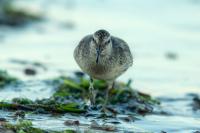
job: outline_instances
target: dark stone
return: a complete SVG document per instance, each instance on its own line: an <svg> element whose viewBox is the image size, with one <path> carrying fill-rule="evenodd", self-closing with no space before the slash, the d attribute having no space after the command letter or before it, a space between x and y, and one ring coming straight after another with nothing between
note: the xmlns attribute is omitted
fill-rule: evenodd
<svg viewBox="0 0 200 133"><path fill-rule="evenodd" d="M4 118L0 118L0 122L5 122L7 120Z"/></svg>
<svg viewBox="0 0 200 133"><path fill-rule="evenodd" d="M86 75L84 73L80 71L77 71L73 73L78 77L82 77Z"/></svg>
<svg viewBox="0 0 200 133"><path fill-rule="evenodd" d="M72 126L76 125L76 126L80 125L80 122L77 120L72 121L74 120L68 120L63 123L67 126Z"/></svg>
<svg viewBox="0 0 200 133"><path fill-rule="evenodd" d="M37 74L36 70L32 68L26 68L24 71L25 74L28 75L33 76Z"/></svg>
<svg viewBox="0 0 200 133"><path fill-rule="evenodd" d="M168 52L167 54L166 52L166 58L173 60L175 60L179 57L178 56L177 54L172 52Z"/></svg>

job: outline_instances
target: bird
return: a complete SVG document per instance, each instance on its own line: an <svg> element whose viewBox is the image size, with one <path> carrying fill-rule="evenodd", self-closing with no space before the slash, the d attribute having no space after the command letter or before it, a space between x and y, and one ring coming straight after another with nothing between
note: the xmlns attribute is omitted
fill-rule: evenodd
<svg viewBox="0 0 200 133"><path fill-rule="evenodd" d="M74 55L73 55L76 62L83 72L89 75L90 79L89 92L90 90L90 103L91 105L95 105L95 101L96 93L94 89L94 79L100 80L104 80L107 84L107 87L105 97L105 101L104 105L106 105L108 101L109 95L110 90L114 87L115 80L132 66L133 62L133 57L130 49L127 43L123 40L117 37L113 36L107 31L103 29L99 29L101 30L98 30L92 34L86 35L79 43L76 47L74 51Z"/></svg>

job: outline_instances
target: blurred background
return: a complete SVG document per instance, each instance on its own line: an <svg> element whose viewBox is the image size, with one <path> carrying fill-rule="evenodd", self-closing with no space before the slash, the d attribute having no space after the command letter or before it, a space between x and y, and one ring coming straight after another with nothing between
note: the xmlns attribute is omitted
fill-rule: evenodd
<svg viewBox="0 0 200 133"><path fill-rule="evenodd" d="M149 1L143 0L89 0L85 1L81 0L34 0L30 1L24 0L15 1L9 0L0 0L0 68L7 71L11 74L23 80L37 80L51 78L61 75L67 75L75 71L80 70L73 58L73 51L79 42L85 35L94 33L97 29L107 29L113 36L117 36L125 40L129 45L134 57L134 66L117 80L128 82L128 78L133 80L132 86L137 89L152 94L150 95L159 96L165 95L176 96L191 92L200 93L200 63L199 59L200 51L200 0L153 0Z"/></svg>

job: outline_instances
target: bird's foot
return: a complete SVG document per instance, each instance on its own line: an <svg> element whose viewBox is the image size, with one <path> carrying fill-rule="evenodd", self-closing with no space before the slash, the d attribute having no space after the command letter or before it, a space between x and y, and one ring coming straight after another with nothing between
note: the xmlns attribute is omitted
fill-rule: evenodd
<svg viewBox="0 0 200 133"><path fill-rule="evenodd" d="M91 111L98 111L102 110L102 105L91 105L87 108Z"/></svg>

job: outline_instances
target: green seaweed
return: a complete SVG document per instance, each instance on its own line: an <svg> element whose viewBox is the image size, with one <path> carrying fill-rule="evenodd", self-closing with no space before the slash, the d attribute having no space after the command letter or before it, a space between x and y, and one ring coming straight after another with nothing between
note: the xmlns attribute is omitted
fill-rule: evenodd
<svg viewBox="0 0 200 133"><path fill-rule="evenodd" d="M88 112L88 107L86 104L89 99L90 92L89 91L89 80L84 77L76 76L74 77L61 77L51 81L57 86L54 93L50 98L33 101L26 98L15 98L10 102L0 102L0 109L19 110L30 111L38 113L79 113L77 114ZM138 91L130 87L130 81L127 83L116 82L114 87L109 93L109 97L107 106L112 106L113 110L117 109L119 114L121 109L129 112L143 115L147 113L152 113L154 105L159 104L158 100L154 99L149 95ZM94 80L94 88L97 93L96 98L96 105L103 105L105 101L105 96L107 89L107 85L105 81L98 80Z"/></svg>
<svg viewBox="0 0 200 133"><path fill-rule="evenodd" d="M21 120L19 121L15 124L13 124L6 122L5 123L0 125L0 127L3 127L4 131L9 130L9 131L13 131L15 133L76 133L76 131L72 130L56 131L51 131L45 130L38 128L33 127L33 125L31 121L25 120Z"/></svg>
<svg viewBox="0 0 200 133"><path fill-rule="evenodd" d="M36 110L41 109L46 112L53 113L82 113L86 111L76 103L60 104L39 104L36 102L35 102L31 104L20 104L5 102L0 102L0 109L16 110L33 111L38 111Z"/></svg>
<svg viewBox="0 0 200 133"><path fill-rule="evenodd" d="M110 91L108 105L111 105L117 107L122 107L127 110L137 113L145 114L146 113L152 112L153 108L153 105L158 104L159 104L159 100L153 99L150 95L143 93L142 93L130 87L130 80L127 84L125 83L116 82L114 88ZM72 100L75 102L79 102L76 100L84 101L88 101L89 99L89 80L83 77L78 77L72 78L66 77L62 77L59 79L63 82L61 82L53 96L54 97L58 98L62 97L65 99ZM98 80L94 80L94 87L96 92L97 90L96 103L99 104L104 104L105 100L105 95L107 87L106 82L104 81Z"/></svg>
<svg viewBox="0 0 200 133"><path fill-rule="evenodd" d="M29 100L31 99L25 98L13 98L12 101L13 103L20 104L26 104L24 105L29 104L33 104L33 101Z"/></svg>
<svg viewBox="0 0 200 133"><path fill-rule="evenodd" d="M12 124L7 122L4 124L3 125L4 128L7 129L11 130L17 133L44 133L44 131L40 129L31 127L33 126L31 121L25 120L21 121L19 121L15 124Z"/></svg>
<svg viewBox="0 0 200 133"><path fill-rule="evenodd" d="M116 82L116 84L114 88L110 91L110 97L109 102L113 103L112 104L129 102L130 98L140 101L148 103L155 104L160 103L155 99L153 99L150 95L143 93L139 92L132 88L128 85L124 83ZM89 89L88 91L89 85L89 80L88 80L84 78L79 78L81 79L77 80L78 77L74 78L75 79L69 78L63 78L63 77L60 79L64 81L58 86L58 87L56 91L53 96L70 96L79 98L83 100L86 99L88 99ZM106 81L96 80L94 82L94 87L98 94L97 95L97 102L99 98L105 99L104 98L106 89L107 89Z"/></svg>
<svg viewBox="0 0 200 133"><path fill-rule="evenodd" d="M56 91L53 95L55 97L64 97L73 96L75 98L84 98L85 96L84 90L85 91L87 90L84 88L79 84L78 84L73 80L69 78L65 78L61 84L59 86Z"/></svg>

